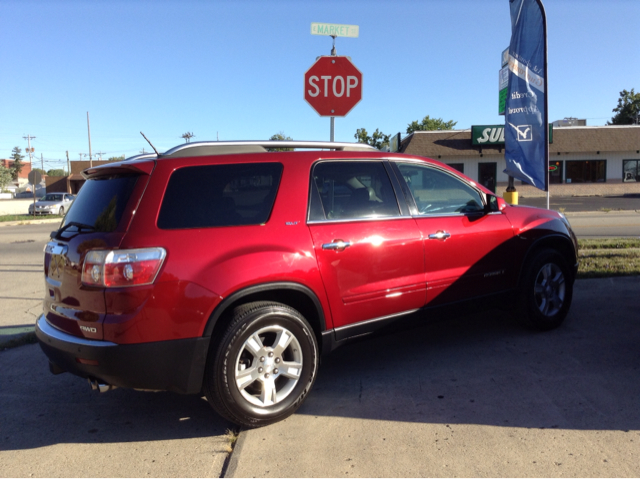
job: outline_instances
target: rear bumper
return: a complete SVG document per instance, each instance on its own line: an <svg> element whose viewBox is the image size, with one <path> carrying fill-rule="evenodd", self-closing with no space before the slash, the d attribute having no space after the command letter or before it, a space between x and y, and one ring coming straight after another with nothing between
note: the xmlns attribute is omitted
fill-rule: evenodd
<svg viewBox="0 0 640 479"><path fill-rule="evenodd" d="M120 345L112 342L91 340L76 337L60 331L50 325L42 314L37 320L35 329L41 348L49 359L57 368L84 378L96 379L103 383L125 388L174 391L179 393L196 394L201 390L210 338L194 338L146 343Z"/></svg>

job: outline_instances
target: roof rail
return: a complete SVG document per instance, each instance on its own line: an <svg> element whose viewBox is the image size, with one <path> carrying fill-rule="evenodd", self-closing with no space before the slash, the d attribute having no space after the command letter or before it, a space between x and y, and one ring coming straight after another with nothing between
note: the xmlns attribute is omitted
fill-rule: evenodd
<svg viewBox="0 0 640 479"><path fill-rule="evenodd" d="M135 160L150 159L154 159L158 156L154 153L143 153L145 154L141 154L126 158L121 161L130 161Z"/></svg>
<svg viewBox="0 0 640 479"><path fill-rule="evenodd" d="M207 142L196 142L183 144L173 148L160 155L160 158L173 157L201 156L231 154L267 152L270 148L318 149L345 151L379 151L371 145L360 143L309 141L292 141L266 140L264 141L235 141L221 142L217 141Z"/></svg>

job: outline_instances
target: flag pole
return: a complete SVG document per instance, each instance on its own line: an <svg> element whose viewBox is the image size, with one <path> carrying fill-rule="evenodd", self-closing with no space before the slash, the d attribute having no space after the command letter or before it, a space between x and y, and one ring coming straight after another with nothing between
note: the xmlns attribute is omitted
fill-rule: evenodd
<svg viewBox="0 0 640 479"><path fill-rule="evenodd" d="M544 42L544 85L545 89L544 98L544 115L543 119L545 144L544 145L544 158L546 174L546 183L545 187L546 191L546 206L549 211L550 207L550 188L549 181L550 177L549 168L549 130L548 107L548 52L547 29L546 12L542 0L536 0L541 12L543 30Z"/></svg>

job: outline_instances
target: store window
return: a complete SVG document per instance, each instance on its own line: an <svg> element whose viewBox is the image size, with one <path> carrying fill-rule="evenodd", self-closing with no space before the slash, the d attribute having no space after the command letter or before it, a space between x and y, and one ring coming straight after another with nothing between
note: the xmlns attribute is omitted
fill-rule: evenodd
<svg viewBox="0 0 640 479"><path fill-rule="evenodd" d="M640 182L640 160L623 160L623 182Z"/></svg>
<svg viewBox="0 0 640 479"><path fill-rule="evenodd" d="M563 179L563 161L549 161L549 184L561 184Z"/></svg>
<svg viewBox="0 0 640 479"><path fill-rule="evenodd" d="M606 182L606 160L580 160L578 161L566 161L566 183L583 183Z"/></svg>
<svg viewBox="0 0 640 479"><path fill-rule="evenodd" d="M446 165L464 174L464 163L449 163Z"/></svg>

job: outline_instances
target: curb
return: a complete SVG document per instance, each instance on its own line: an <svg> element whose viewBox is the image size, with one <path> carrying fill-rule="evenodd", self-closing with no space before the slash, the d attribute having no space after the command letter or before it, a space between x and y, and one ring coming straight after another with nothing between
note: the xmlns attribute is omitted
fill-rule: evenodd
<svg viewBox="0 0 640 479"><path fill-rule="evenodd" d="M0 351L8 349L14 348L28 344L33 344L37 343L37 337L36 339L35 329L30 330L32 331L27 331L14 334L4 335L0 336Z"/></svg>
<svg viewBox="0 0 640 479"><path fill-rule="evenodd" d="M0 227L5 226L15 226L22 225L39 224L54 223L58 223L62 221L62 217L57 217L55 218L45 218L30 220L24 220L14 221L0 222Z"/></svg>

